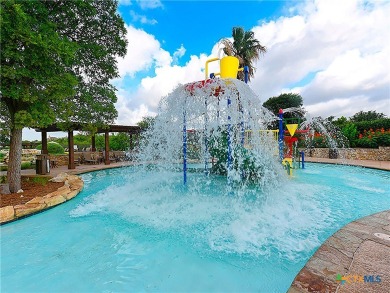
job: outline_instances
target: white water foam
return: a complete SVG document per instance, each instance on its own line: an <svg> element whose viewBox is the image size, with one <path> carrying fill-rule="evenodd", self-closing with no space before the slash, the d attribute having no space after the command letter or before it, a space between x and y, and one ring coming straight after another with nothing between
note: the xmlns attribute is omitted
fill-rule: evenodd
<svg viewBox="0 0 390 293"><path fill-rule="evenodd" d="M194 189L189 188L185 193L179 188L172 188L172 184L167 186L166 182L175 182L180 183L176 173L148 176L147 180L143 175L132 178L132 182L123 186L110 186L99 192L87 198L70 213L74 217L83 217L101 213L118 215L129 222L153 230L157 233L172 233L178 237L189 240L192 245L205 247L212 251L258 256L267 256L276 251L281 257L293 260L298 258L300 254L310 251L319 245L318 232L325 229L331 225L330 208L317 200L315 194L318 188L314 185L304 184L298 185L292 184L287 188L274 191L262 200L259 198L249 201L245 197L231 196L225 194L211 195L212 190L201 192L197 183Z"/></svg>

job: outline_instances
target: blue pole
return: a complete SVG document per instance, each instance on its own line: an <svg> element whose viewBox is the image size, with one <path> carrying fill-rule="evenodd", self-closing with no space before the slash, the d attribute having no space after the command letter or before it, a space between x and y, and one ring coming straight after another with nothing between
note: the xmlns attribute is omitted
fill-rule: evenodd
<svg viewBox="0 0 390 293"><path fill-rule="evenodd" d="M232 145L231 130L231 118L229 110L230 109L231 101L230 97L229 96L227 101L228 109L228 125L227 134L228 154L227 159L228 177L229 180L229 171L231 170L232 164L232 148L231 143Z"/></svg>
<svg viewBox="0 0 390 293"><path fill-rule="evenodd" d="M208 144L207 133L208 127L207 129L208 123L208 118L207 105L208 107L207 95L205 98L205 119L204 136L205 151L204 158L204 171L205 175L208 175Z"/></svg>
<svg viewBox="0 0 390 293"><path fill-rule="evenodd" d="M184 109L183 116L183 177L184 185L188 184L187 183L187 140L186 121L186 112Z"/></svg>
<svg viewBox="0 0 390 293"><path fill-rule="evenodd" d="M248 83L249 67L248 66L244 66L244 77L245 83Z"/></svg>
<svg viewBox="0 0 390 293"><path fill-rule="evenodd" d="M284 157L284 142L283 144L284 137L283 120L283 111L281 108L279 111L279 134L278 138L279 152L279 158L281 162L283 161Z"/></svg>
<svg viewBox="0 0 390 293"><path fill-rule="evenodd" d="M244 117L243 108L240 102L239 109L241 117L240 128L241 126L241 145L244 146L245 138L245 130Z"/></svg>
<svg viewBox="0 0 390 293"><path fill-rule="evenodd" d="M304 153L305 152L301 151L301 156L302 160L301 158L302 164L302 169L304 169L304 164L305 162L304 157Z"/></svg>

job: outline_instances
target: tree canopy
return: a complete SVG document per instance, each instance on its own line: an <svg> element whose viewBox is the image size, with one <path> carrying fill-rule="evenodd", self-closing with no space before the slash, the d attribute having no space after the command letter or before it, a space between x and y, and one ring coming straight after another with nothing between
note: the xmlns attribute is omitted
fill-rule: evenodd
<svg viewBox="0 0 390 293"><path fill-rule="evenodd" d="M303 104L303 100L301 96L301 95L294 93L283 93L278 96L269 98L268 100L263 103L263 106L272 112L273 114L278 115L280 109L297 108L301 109L301 113L293 113L295 114L287 113L285 114L285 118L298 117L303 117L304 115L303 116L304 109L302 108Z"/></svg>
<svg viewBox="0 0 390 293"><path fill-rule="evenodd" d="M353 122L369 121L374 120L381 119L386 117L386 115L382 113L378 113L374 110L375 111L360 111L354 114L350 119Z"/></svg>
<svg viewBox="0 0 390 293"><path fill-rule="evenodd" d="M117 0L97 1L80 0L72 1L59 0L55 1L39 1L5 0L1 2L1 81L1 98L0 115L10 132L11 137L10 154L10 165L8 169L8 177L11 193L20 188L20 166L22 127L44 127L56 122L64 128L72 122L82 122L92 125L102 125L112 122L117 114L114 104L116 100L115 90L109 80L118 76L116 57L126 55L126 30L122 19L117 12Z"/></svg>
<svg viewBox="0 0 390 293"><path fill-rule="evenodd" d="M148 129L153 125L155 121L155 117L151 116L146 116L142 118L142 120L137 123L137 127L138 126L140 127L142 131L144 131Z"/></svg>
<svg viewBox="0 0 390 293"><path fill-rule="evenodd" d="M260 44L260 43L254 36L254 32L250 31L246 31L241 27L233 27L232 32L233 42L226 38L222 39L221 43L225 45L224 49L224 53L229 56L233 56L238 58L240 67L247 66L249 67L248 81L253 77L256 69L254 66L254 62L260 58L260 55L266 52L266 47ZM244 79L244 75L243 71L238 73L238 78L243 81Z"/></svg>

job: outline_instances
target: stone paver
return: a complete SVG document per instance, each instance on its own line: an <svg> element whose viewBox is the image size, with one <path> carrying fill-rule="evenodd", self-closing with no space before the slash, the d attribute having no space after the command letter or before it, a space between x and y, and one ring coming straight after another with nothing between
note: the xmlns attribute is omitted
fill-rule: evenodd
<svg viewBox="0 0 390 293"><path fill-rule="evenodd" d="M390 225L390 210L388 210L356 220L342 228L325 241L297 275L287 293L318 292L326 292L355 293L366 292L375 293L390 292L390 234L388 228ZM374 235L382 235L386 236L381 238ZM341 283L342 279L346 282Z"/></svg>
<svg viewBox="0 0 390 293"><path fill-rule="evenodd" d="M359 292L390 292L390 286L389 269L390 265L390 245L388 246L371 241L364 241L356 252L349 271L355 275L361 276L366 276L366 283L363 277L363 281L354 282L346 283L340 286L338 292L342 293Z"/></svg>

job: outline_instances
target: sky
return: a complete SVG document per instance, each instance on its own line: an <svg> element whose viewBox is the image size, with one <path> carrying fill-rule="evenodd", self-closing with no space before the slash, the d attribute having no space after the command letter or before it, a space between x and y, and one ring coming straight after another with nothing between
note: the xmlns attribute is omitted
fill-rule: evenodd
<svg viewBox="0 0 390 293"><path fill-rule="evenodd" d="M118 10L125 22L128 42L127 56L117 59L120 77L111 82L116 86L118 99L116 106L118 114L115 124L134 125L144 117L156 115L160 98L167 95L178 85L203 79L206 59L221 57L220 39L231 37L233 27L241 27L254 32L255 36L268 51L255 64L256 70L254 78L248 84L263 103L271 97L290 92L298 93L302 96L305 108L311 116L322 116L349 117L360 111L375 110L390 117L390 1L321 0L295 1L226 1L222 0L206 1L120 0ZM24 130L23 139L40 139L40 134L32 130ZM51 136L65 136L65 133L52 133ZM210 71L220 71L212 66Z"/></svg>

